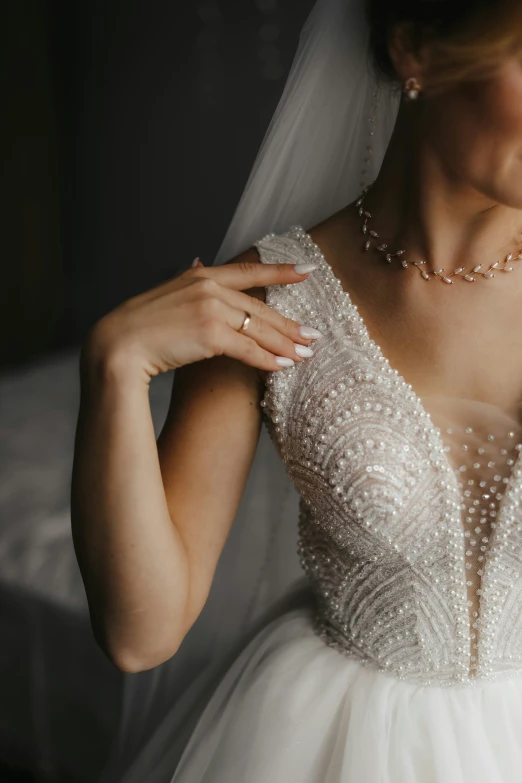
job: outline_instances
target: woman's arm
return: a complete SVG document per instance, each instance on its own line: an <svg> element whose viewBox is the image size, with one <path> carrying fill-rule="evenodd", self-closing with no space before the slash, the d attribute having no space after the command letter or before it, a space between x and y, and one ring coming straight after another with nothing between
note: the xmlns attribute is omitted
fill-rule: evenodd
<svg viewBox="0 0 522 783"><path fill-rule="evenodd" d="M94 332L84 349L81 363L82 395L75 450L72 495L72 525L75 548L86 589L95 638L111 660L123 671L134 672L154 667L172 656L205 604L219 557L234 519L249 472L259 436L261 382L258 367L221 355L177 368L168 418L156 444L148 397L150 377L133 361L122 361L122 352L107 348L113 323ZM287 356L295 347L293 341L305 345L311 342L299 336L299 325L277 315L279 354L283 345ZM255 337L260 345L274 339L267 322L258 317L254 320L266 337ZM257 289L249 307L268 308L261 301L264 289ZM254 248L237 260L251 263L259 260ZM147 330L150 318L140 325L140 334Z"/></svg>

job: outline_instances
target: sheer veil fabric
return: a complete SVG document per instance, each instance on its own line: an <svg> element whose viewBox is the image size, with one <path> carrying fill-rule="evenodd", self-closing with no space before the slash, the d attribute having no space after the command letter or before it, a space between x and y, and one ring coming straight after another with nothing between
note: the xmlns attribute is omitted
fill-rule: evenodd
<svg viewBox="0 0 522 783"><path fill-rule="evenodd" d="M230 225L214 262L219 265L240 253L269 232L285 231L293 222L312 227L356 198L363 186L376 178L395 123L401 94L392 86L378 83L372 69L368 48L369 32L365 17L364 0L318 0L305 22L289 76ZM267 434L263 430L248 484L231 534L223 552L206 607L174 658L152 671L126 676L120 731L101 781L168 781L211 691L235 654L266 619L287 607L311 600L297 556L298 497ZM364 163L370 141L373 151L368 163Z"/></svg>

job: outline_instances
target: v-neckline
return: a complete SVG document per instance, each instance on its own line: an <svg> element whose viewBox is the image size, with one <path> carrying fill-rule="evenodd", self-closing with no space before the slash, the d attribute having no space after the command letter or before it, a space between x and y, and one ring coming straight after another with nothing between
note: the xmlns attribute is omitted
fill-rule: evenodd
<svg viewBox="0 0 522 783"><path fill-rule="evenodd" d="M399 371L393 367L380 346L370 335L366 322L361 315L357 306L353 301L349 292L344 287L325 257L322 251L309 234L301 225L295 225L291 229L297 229L297 236L301 235L308 242L310 247L314 252L314 256L319 259L331 282L338 295L339 301L347 307L352 317L356 320L360 335L367 344L372 347L378 360L386 369L388 373L394 376L396 382L403 392L408 395L428 424L428 429L433 441L436 445L442 461L446 469L450 471L454 479L454 491L458 495L459 491L453 468L444 450L444 444L440 432L440 428L436 427L422 400L413 387Z"/></svg>
<svg viewBox="0 0 522 783"><path fill-rule="evenodd" d="M373 348L378 359L394 377L405 393L410 397L429 424L429 428L445 466L454 474L454 469L449 460L444 449L445 444L441 436L440 428L435 425L429 412L426 408L421 398L414 388L398 370L392 366L379 344L371 336L365 320L360 313L359 309L353 301L349 292L335 273L321 249L306 230L299 224L291 227L290 231L297 230L297 236L301 235L306 240L327 273L340 301L346 305L352 316L356 319L360 334L365 342ZM502 508L507 500L508 490L512 483L517 469L522 467L522 449L520 449L511 470L509 480L501 502L498 509L498 517L502 512ZM455 489L461 502L458 488L458 484L455 479ZM496 531L498 525L493 529Z"/></svg>
<svg viewBox="0 0 522 783"><path fill-rule="evenodd" d="M356 322L363 341L373 348L374 353L378 360L393 377L399 387L411 400L427 423L427 427L432 443L437 451L445 471L450 473L454 496L457 502L457 510L455 521L462 536L463 552L466 545L460 509L462 500L455 472L445 450L440 428L436 426L422 400L413 387L399 371L393 367L380 346L371 336L365 320L361 315L358 308L326 259L325 255L309 234L299 223L290 227L290 232L303 244L313 251L313 258L318 260L325 271L341 305L345 306ZM492 554L501 535L500 531L504 526L504 520L515 490L518 471L522 466L522 449L519 449L511 469L510 475L497 510L496 524L489 537L489 546L482 569L481 583L482 593L487 583L485 579L488 573ZM463 578L462 587L467 601L465 559L463 555L462 560ZM482 594L479 601L479 617L482 616Z"/></svg>

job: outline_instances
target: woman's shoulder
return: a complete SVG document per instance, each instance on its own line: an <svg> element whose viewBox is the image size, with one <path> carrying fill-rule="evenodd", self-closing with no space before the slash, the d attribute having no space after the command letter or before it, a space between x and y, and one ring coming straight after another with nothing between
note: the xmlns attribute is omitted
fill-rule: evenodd
<svg viewBox="0 0 522 783"><path fill-rule="evenodd" d="M345 231L345 211L344 209L310 226L304 221L294 223L283 230L273 231L265 234L255 241L251 249L255 249L260 257L260 261L266 263L291 263L298 257L299 261L303 256L307 256L311 250L322 250L325 256L336 255L336 250L343 242L343 228Z"/></svg>
<svg viewBox="0 0 522 783"><path fill-rule="evenodd" d="M329 263L335 270L340 256L342 252L346 253L346 248L350 246L353 242L353 226L350 219L349 207L346 207L341 210L333 214L310 228L306 229L306 233L312 241L321 251L323 256L327 259Z"/></svg>

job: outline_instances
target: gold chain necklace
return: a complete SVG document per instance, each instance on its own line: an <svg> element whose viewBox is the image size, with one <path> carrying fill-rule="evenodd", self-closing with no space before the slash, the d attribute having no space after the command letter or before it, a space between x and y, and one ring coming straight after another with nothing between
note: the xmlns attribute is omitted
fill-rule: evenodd
<svg viewBox="0 0 522 783"><path fill-rule="evenodd" d="M392 263L393 258L398 258L403 268L414 267L418 269L425 280L429 280L435 276L445 283L453 284L453 277L458 277L468 282L475 282L478 275L488 279L495 277L496 271L510 273L514 268L510 263L522 260L522 247L517 256L515 253L508 254L504 260L493 263L490 267L484 270L484 264L478 264L470 272L466 272L464 267L459 267L449 274L445 274L445 268L435 270L430 274L425 268L426 262L422 260L408 261L404 258L406 251L401 249L391 253L387 244L374 241L379 239L379 233L370 227L371 213L364 208L364 200L372 185L368 185L363 191L361 197L355 202L359 215L363 219L362 226L362 233L367 237L364 247L365 251L372 249L376 250L383 254L387 263Z"/></svg>

